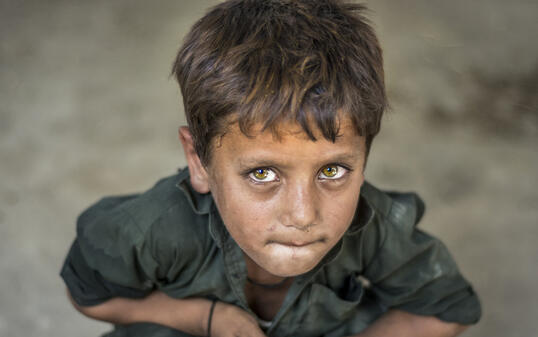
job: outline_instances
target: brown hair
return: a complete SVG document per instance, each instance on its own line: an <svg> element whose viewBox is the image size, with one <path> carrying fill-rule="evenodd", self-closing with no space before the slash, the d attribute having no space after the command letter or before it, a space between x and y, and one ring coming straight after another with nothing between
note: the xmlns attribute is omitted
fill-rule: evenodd
<svg viewBox="0 0 538 337"><path fill-rule="evenodd" d="M350 118L359 134L365 137L368 150L374 136L379 132L381 117L387 105L384 83L382 52L374 32L364 16L365 6L337 0L228 0L214 7L192 27L177 55L172 72L177 79L181 88L187 120L194 140L196 150L205 166L209 163L212 140L223 133L230 122L237 122L245 136L254 123L261 123L264 128L275 132L282 121L297 121L310 138L315 141L310 125L316 125L325 138L334 142L338 136L341 116Z"/></svg>

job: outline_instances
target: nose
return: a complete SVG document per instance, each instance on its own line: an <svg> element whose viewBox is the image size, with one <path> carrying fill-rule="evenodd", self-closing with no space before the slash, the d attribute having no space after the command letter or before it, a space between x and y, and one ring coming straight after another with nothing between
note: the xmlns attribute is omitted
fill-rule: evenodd
<svg viewBox="0 0 538 337"><path fill-rule="evenodd" d="M289 185L286 191L286 196L283 200L284 204L282 207L283 213L282 223L286 226L295 228L304 231L309 231L311 227L318 222L319 218L318 198L315 187L307 183L297 183Z"/></svg>

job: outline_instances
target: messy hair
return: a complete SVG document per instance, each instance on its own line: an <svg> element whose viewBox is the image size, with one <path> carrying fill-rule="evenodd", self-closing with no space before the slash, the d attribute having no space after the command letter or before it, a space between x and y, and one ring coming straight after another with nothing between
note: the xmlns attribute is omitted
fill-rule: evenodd
<svg viewBox="0 0 538 337"><path fill-rule="evenodd" d="M363 5L337 0L229 0L219 4L193 25L177 55L172 71L181 88L186 116L197 153L206 166L210 160L212 142L215 137L224 134L229 123L238 123L241 131L248 136L250 128L256 123L276 133L281 122L298 122L310 139L315 140L312 127L317 127L325 138L334 142L339 135L341 118L349 118L360 136L365 136L368 150L372 140L379 131L381 118L387 105L384 81L382 52L375 34L364 14L366 9Z"/></svg>

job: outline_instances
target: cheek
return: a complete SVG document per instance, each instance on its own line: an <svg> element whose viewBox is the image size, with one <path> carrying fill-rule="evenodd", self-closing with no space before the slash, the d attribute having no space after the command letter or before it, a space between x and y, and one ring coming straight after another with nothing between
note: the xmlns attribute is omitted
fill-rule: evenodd
<svg viewBox="0 0 538 337"><path fill-rule="evenodd" d="M262 201L258 200L247 192L237 187L237 183L232 185L224 186L213 194L222 218L228 230L237 241L245 240L244 244L259 242L263 241L263 234L270 230L274 223L274 211L272 202Z"/></svg>
<svg viewBox="0 0 538 337"><path fill-rule="evenodd" d="M342 235L346 231L354 217L359 197L359 192L352 192L346 194L337 196L325 202L331 207L328 207L323 221L331 227L334 234Z"/></svg>

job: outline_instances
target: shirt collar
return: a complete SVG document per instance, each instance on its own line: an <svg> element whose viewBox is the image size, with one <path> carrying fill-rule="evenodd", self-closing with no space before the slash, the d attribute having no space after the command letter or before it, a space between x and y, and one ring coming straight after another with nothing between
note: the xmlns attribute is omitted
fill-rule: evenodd
<svg viewBox="0 0 538 337"><path fill-rule="evenodd" d="M375 217L375 210L366 196L364 195L362 189L359 198L359 202L355 214L354 218L350 226L344 235L353 235L369 224Z"/></svg>
<svg viewBox="0 0 538 337"><path fill-rule="evenodd" d="M194 190L190 183L190 176L189 172L188 167L183 168L185 169L180 169L178 176L178 181L176 185L185 195L191 207L196 214L202 215L207 214L211 212L213 207L213 199L210 193L202 194L199 193Z"/></svg>

